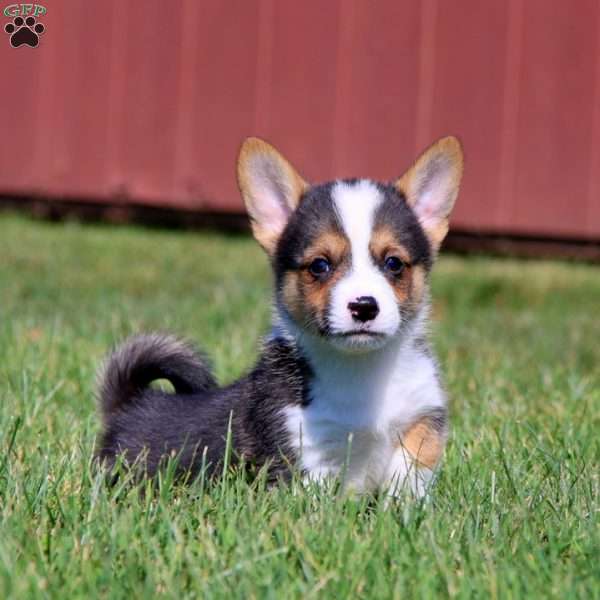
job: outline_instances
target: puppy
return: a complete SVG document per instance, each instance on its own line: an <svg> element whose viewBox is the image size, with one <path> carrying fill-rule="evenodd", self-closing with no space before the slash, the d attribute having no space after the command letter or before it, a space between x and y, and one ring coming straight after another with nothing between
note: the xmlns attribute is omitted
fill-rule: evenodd
<svg viewBox="0 0 600 600"><path fill-rule="evenodd" d="M429 148L402 177L388 184L365 179L338 180L314 186L306 182L279 152L261 139L249 138L242 146L238 162L238 183L251 220L254 236L270 258L275 280L273 324L254 370L230 386L219 388L202 356L191 346L172 337L155 334L131 338L107 360L99 394L104 427L97 454L110 468L120 455L149 476L154 476L169 456L176 456L179 472L194 475L204 468L209 474L219 474L225 459L254 468L266 467L270 481L287 479L295 468L310 480L343 476L343 486L358 493L408 490L418 497L424 494L443 453L447 435L447 404L437 367L426 337L429 306L429 276L436 254L447 232L449 216L457 196L463 165L461 146L455 137L445 137ZM172 394L148 387L158 378L169 379L176 391Z"/></svg>

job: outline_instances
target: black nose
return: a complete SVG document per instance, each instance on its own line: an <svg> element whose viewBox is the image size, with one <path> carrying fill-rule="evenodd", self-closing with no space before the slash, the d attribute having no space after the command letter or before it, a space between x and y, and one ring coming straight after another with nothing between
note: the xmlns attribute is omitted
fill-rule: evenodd
<svg viewBox="0 0 600 600"><path fill-rule="evenodd" d="M357 297L357 300L348 304L348 307L354 320L365 322L375 319L379 312L379 308L376 299L370 296Z"/></svg>

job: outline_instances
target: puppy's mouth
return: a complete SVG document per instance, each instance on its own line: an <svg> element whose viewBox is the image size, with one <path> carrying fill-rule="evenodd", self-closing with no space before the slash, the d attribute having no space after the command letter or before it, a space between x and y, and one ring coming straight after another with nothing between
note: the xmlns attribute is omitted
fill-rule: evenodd
<svg viewBox="0 0 600 600"><path fill-rule="evenodd" d="M389 336L384 333L367 330L358 329L339 332L331 332L328 336L329 342L335 347L345 352L356 353L360 353L367 352L381 348L386 344Z"/></svg>
<svg viewBox="0 0 600 600"><path fill-rule="evenodd" d="M370 338L375 339L382 338L386 337L384 333L367 330L362 330L353 330L341 332L334 332L329 334L330 337L337 338L363 338L368 339Z"/></svg>

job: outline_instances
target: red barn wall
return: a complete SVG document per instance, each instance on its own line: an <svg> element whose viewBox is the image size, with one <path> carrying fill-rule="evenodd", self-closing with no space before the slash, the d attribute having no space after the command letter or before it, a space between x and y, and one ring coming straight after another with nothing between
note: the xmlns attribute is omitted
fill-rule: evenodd
<svg viewBox="0 0 600 600"><path fill-rule="evenodd" d="M346 176L366 176L389 179L401 173L427 144L450 132L463 138L467 159L463 191L452 224L461 230L586 239L600 239L600 2L596 0L413 0L211 0L46 0L47 14L39 18L47 27L37 48L10 48L8 35L0 31L2 78L0 166L0 195L22 197L33 196L112 203L132 203L215 212L241 212L243 208L235 185L234 162L241 140L248 135L262 136L278 146L309 180Z"/></svg>

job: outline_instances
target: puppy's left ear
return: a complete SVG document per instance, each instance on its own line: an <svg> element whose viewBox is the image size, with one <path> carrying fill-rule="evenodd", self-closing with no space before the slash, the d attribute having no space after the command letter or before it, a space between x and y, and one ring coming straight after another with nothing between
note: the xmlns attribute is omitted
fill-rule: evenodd
<svg viewBox="0 0 600 600"><path fill-rule="evenodd" d="M440 139L423 153L406 173L396 181L394 185L405 198L415 213L429 240L435 254L447 234L449 223L449 216L452 210L458 193L463 170L463 154L460 142L457 138L451 136Z"/></svg>
<svg viewBox="0 0 600 600"><path fill-rule="evenodd" d="M298 205L301 197L308 185L285 158L271 145L259 138L248 138L242 145L237 163L238 184L250 216L254 237L270 256L274 254L278 240L286 225L289 218Z"/></svg>

